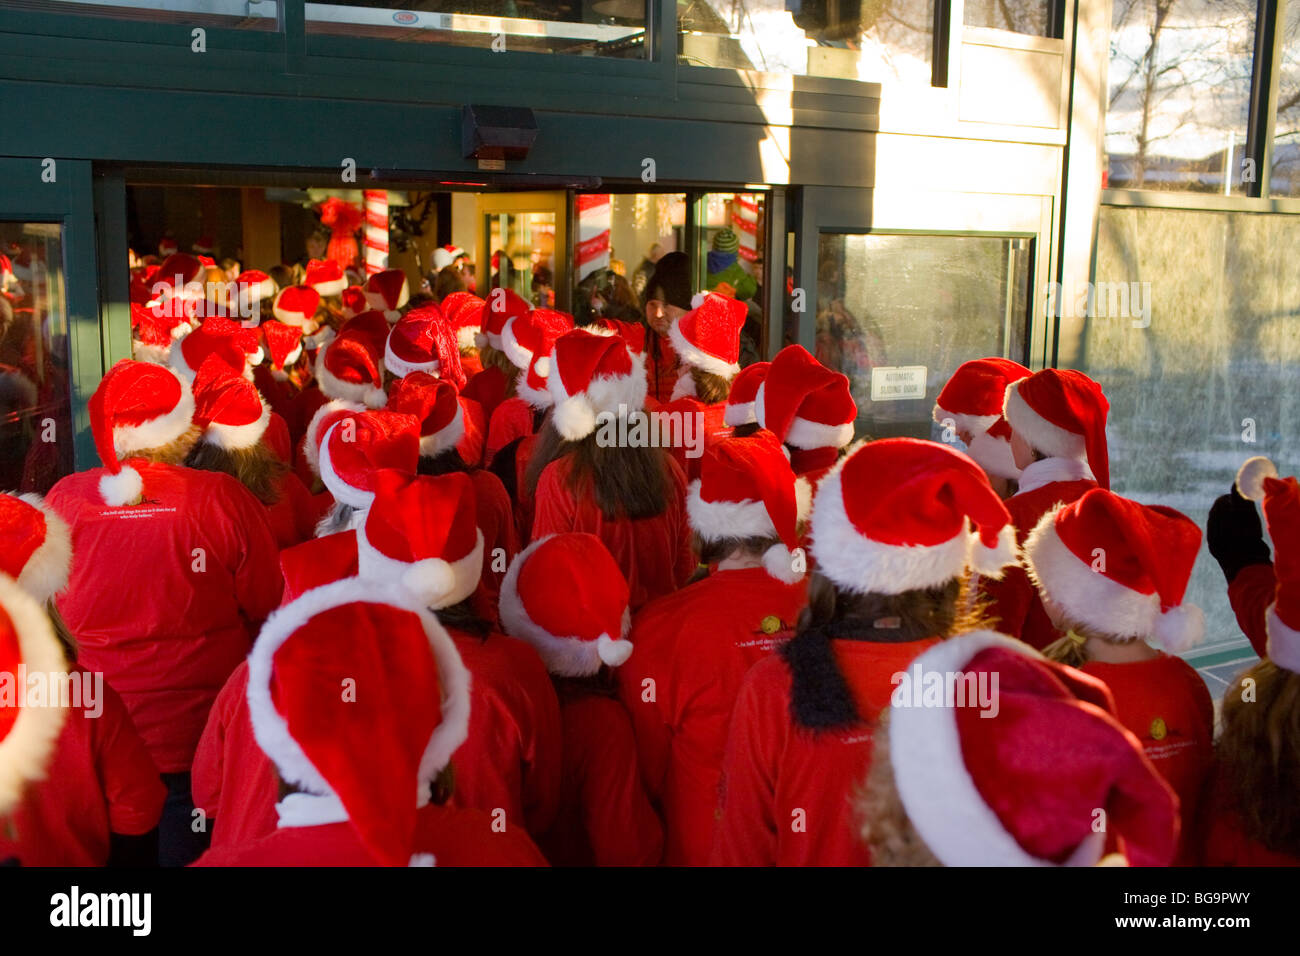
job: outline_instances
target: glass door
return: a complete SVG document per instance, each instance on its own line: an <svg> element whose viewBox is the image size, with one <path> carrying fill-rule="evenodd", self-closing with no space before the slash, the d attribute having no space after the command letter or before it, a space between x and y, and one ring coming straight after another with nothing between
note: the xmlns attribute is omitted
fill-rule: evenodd
<svg viewBox="0 0 1300 956"><path fill-rule="evenodd" d="M476 263L476 287L480 290L510 288L536 307L552 307L569 311L570 293L570 254L568 238L569 197L565 191L480 194L477 198L478 244ZM479 291L486 298L488 291Z"/></svg>

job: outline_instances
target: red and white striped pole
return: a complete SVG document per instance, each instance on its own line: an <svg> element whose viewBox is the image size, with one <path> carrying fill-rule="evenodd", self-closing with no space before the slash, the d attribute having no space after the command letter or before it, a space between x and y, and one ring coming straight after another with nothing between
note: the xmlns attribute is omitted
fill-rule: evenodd
<svg viewBox="0 0 1300 956"><path fill-rule="evenodd" d="M578 240L575 252L575 263L579 282L597 269L608 267L611 259L611 242L612 198L610 194L581 194L577 197L578 215Z"/></svg>
<svg viewBox="0 0 1300 956"><path fill-rule="evenodd" d="M758 227L759 209L757 200L751 194L736 194L732 217L732 224L736 231L739 242L739 255L748 261L756 261L758 257Z"/></svg>
<svg viewBox="0 0 1300 956"><path fill-rule="evenodd" d="M388 268L389 243L388 224L388 199L386 190L364 190L365 229L364 234L364 259L367 278Z"/></svg>

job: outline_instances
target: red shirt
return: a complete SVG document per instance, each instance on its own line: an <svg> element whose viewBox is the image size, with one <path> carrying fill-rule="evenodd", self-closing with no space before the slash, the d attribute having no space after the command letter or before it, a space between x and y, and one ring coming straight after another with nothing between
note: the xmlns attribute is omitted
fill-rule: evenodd
<svg viewBox="0 0 1300 956"><path fill-rule="evenodd" d="M472 466L480 466L485 464L484 453L487 429L487 419L481 405L475 400L460 396L458 400L461 406L464 428L464 435L455 447L464 462Z"/></svg>
<svg viewBox="0 0 1300 956"><path fill-rule="evenodd" d="M664 862L670 865L707 865L713 836L723 758L734 705L746 672L792 634L798 614L806 602L806 580L790 586L773 578L761 568L714 571L710 576L648 604L636 615L630 637L634 654L617 671L620 693L635 728L641 768L651 796L663 811L667 842Z"/></svg>
<svg viewBox="0 0 1300 956"><path fill-rule="evenodd" d="M463 397L477 401L482 408L485 417L489 422L496 407L505 399L508 386L508 382L504 373L498 368L492 366L486 368L469 378L461 392Z"/></svg>
<svg viewBox="0 0 1300 956"><path fill-rule="evenodd" d="M307 489L297 475L291 472L285 472L277 483L278 496L275 502L264 507L278 549L285 549L312 538L316 524L322 515L319 507L320 503Z"/></svg>
<svg viewBox="0 0 1300 956"><path fill-rule="evenodd" d="M1217 765L1209 776L1200 808L1200 835L1202 840L1200 865L1217 867L1238 866L1300 866L1300 857L1270 849L1260 842L1247 835L1230 786Z"/></svg>
<svg viewBox="0 0 1300 956"><path fill-rule="evenodd" d="M653 599L675 590L688 580L695 567L685 506L685 478L679 466L666 454L663 458L670 470L671 485L666 509L658 515L637 519L621 517L606 519L589 494L573 494L568 485L572 457L564 456L547 465L538 481L532 537L534 541L552 533L585 532L600 537L627 578L631 594L630 605L634 611Z"/></svg>
<svg viewBox="0 0 1300 956"><path fill-rule="evenodd" d="M646 371L648 387L648 398L662 403L670 400L682 370L679 359L669 339L650 330L646 335Z"/></svg>
<svg viewBox="0 0 1300 956"><path fill-rule="evenodd" d="M1250 564L1240 570L1228 587L1229 601L1241 629L1249 640L1253 650L1260 657L1267 657L1266 610L1276 601L1276 576L1272 563Z"/></svg>
<svg viewBox="0 0 1300 956"><path fill-rule="evenodd" d="M96 468L62 478L50 492L46 501L71 525L73 555L70 584L57 603L70 631L78 636L80 663L91 671L101 671L122 698L159 771L168 773L188 771L211 704L232 670L246 656L261 622L280 600L281 580L276 564L277 548L263 508L252 494L230 475L134 460L130 463L142 475L145 501L139 506L116 508L104 505L97 486L104 469Z"/></svg>
<svg viewBox="0 0 1300 956"><path fill-rule="evenodd" d="M481 469L468 472L474 488L476 499L477 524L484 536L484 551L480 581L472 600L476 614L495 625L498 619L498 596L508 566L520 549L518 534L511 501L505 487L496 475L486 470Z"/></svg>
<svg viewBox="0 0 1300 956"><path fill-rule="evenodd" d="M105 866L110 854L109 834L138 835L152 831L159 820L167 791L119 696L107 683L101 682L102 694L93 707L70 707L43 781L28 786L21 801L0 830L0 860L15 858L24 866ZM91 672L76 665L68 671L82 681L91 680Z"/></svg>
<svg viewBox="0 0 1300 956"><path fill-rule="evenodd" d="M516 495L514 510L518 539L521 544L525 544L531 540L535 506L534 496L528 494L526 482L528 466L539 439L539 434L535 433L522 439L516 449L515 457Z"/></svg>
<svg viewBox="0 0 1300 956"><path fill-rule="evenodd" d="M790 713L791 673L783 658L773 655L757 663L745 678L738 697L724 759L721 809L710 864L731 866L796 865L863 866L870 862L852 805L853 794L866 778L871 756L872 724L893 693L892 675L906 670L913 659L938 641L930 639L901 643L882 643L837 639L830 642L838 667L852 693L863 724L848 730L815 732L794 726Z"/></svg>
<svg viewBox="0 0 1300 956"><path fill-rule="evenodd" d="M489 420L485 453L485 460L490 463L498 452L512 441L534 434L533 422L534 412L532 406L518 396L504 399L493 411Z"/></svg>
<svg viewBox="0 0 1300 956"><path fill-rule="evenodd" d="M566 698L561 707L563 726L563 780L560 809L555 825L542 841L553 866L651 866L659 863L663 849L663 827L647 796L638 766L636 748L630 719L620 703L612 698L595 694Z"/></svg>

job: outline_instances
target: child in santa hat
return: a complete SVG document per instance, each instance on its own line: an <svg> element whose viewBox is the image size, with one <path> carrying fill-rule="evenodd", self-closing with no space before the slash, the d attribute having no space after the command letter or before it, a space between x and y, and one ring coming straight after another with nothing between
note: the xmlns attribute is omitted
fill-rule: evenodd
<svg viewBox="0 0 1300 956"><path fill-rule="evenodd" d="M790 345L779 352L756 391L755 415L758 425L771 431L790 449L792 466L796 474L805 477L814 487L829 471L853 439L857 412L847 376L826 367L800 345Z"/></svg>
<svg viewBox="0 0 1300 956"><path fill-rule="evenodd" d="M71 526L73 551L77 556L67 591L59 598L59 611L80 642L79 662L92 672L102 672L121 696L170 792L160 831L160 858L166 864L182 864L200 853L205 836L192 830L189 766L208 709L227 676L249 649L253 629L278 604L281 588L274 538L261 503L232 476L182 467L199 434L193 423L194 401L189 385L168 368L122 360L107 373L89 401L90 428L104 466L67 476L52 488L46 503Z"/></svg>
<svg viewBox="0 0 1300 956"><path fill-rule="evenodd" d="M60 693L31 707L32 716L21 721L51 725L37 730L56 734L43 779L29 785L20 800L7 810L0 805L0 860L12 859L25 866L155 866L158 858L158 823L167 791L117 692L76 663L77 647L53 604L53 596L66 587L71 567L71 534L66 524L37 495L0 496L0 605L4 610L0 633L18 626L20 647L34 640L43 653L23 653L28 682L38 674L53 687L80 682L80 692L67 696L74 706L63 707ZM29 726L19 732L29 738L35 731Z"/></svg>
<svg viewBox="0 0 1300 956"><path fill-rule="evenodd" d="M710 567L706 577L644 606L634 617L631 639L637 653L617 671L621 698L633 719L643 777L664 818L667 844L664 862L670 865L705 865L712 845L717 794L730 717L746 671L792 635L795 622L806 603L805 557L798 547L798 527L811 504L811 488L795 478L779 442L765 429L745 438L732 438L705 449L699 477L689 487L687 509L701 563Z"/></svg>
<svg viewBox="0 0 1300 956"><path fill-rule="evenodd" d="M263 629L249 659L248 706L256 741L276 767L280 782L277 829L260 839L207 851L198 866L544 865L539 853L519 827L493 833L491 816L479 811L458 811L439 805L448 788L449 761L467 735L470 714L469 675L449 636L430 612L410 606L372 581L351 578L315 589L273 614Z"/></svg>
<svg viewBox="0 0 1300 956"><path fill-rule="evenodd" d="M1015 492L1021 469L1015 463L1010 444L1011 429L1002 413L1008 384L1030 377L1032 371L1018 363L998 356L968 361L960 365L941 390L932 412L933 420L945 429L944 441L950 440L948 430L963 443L968 454L983 468L995 490L1006 500Z"/></svg>
<svg viewBox="0 0 1300 956"><path fill-rule="evenodd" d="M869 862L851 815L851 796L872 756L872 724L915 658L944 639L969 628L964 593L970 570L996 575L1015 558L1014 533L1008 513L977 465L963 453L933 442L894 437L859 445L829 471L817 490L812 513L812 556L815 568L809 587L809 606L800 617L797 634L778 652L754 664L741 685L724 757L721 803L711 860L716 865L849 865Z"/></svg>
<svg viewBox="0 0 1300 956"><path fill-rule="evenodd" d="M627 582L602 542L591 534L567 533L539 537L512 562L502 589L500 615L507 633L534 646L551 674L560 698L563 733L563 780L559 813L554 828L540 839L554 865L645 866L659 863L663 848L663 828L647 796L637 762L637 751L630 719L616 697L612 669L624 664L633 651L627 638L630 622Z"/></svg>
<svg viewBox="0 0 1300 956"><path fill-rule="evenodd" d="M549 355L547 384L555 404L530 461L525 486L535 502L532 538L578 530L599 536L629 581L632 610L685 584L695 567L685 507L685 476L665 450L640 441L619 448L616 433L643 412L646 395L642 354L634 355L620 335L600 335L580 328L560 337Z"/></svg>
<svg viewBox="0 0 1300 956"><path fill-rule="evenodd" d="M1043 650L1049 659L1077 667L1103 681L1112 693L1121 723L1139 739L1149 758L1177 793L1187 838L1212 759L1213 705L1204 681L1192 667L1171 652L1183 652L1203 640L1204 622L1200 609L1182 599L1202 540L1199 528L1185 515L1164 506L1145 506L1102 489L1093 489L1071 504L1059 506L1043 517L1024 543L1023 560L1053 626L1067 635ZM1180 848L1179 861L1191 862L1196 848L1188 838Z"/></svg>
<svg viewBox="0 0 1300 956"><path fill-rule="evenodd" d="M914 661L916 675L935 675L952 682L930 701L901 685L877 723L870 769L857 802L861 836L874 866L1168 866L1174 857L1179 829L1177 798L1118 720L1105 685L1081 672L1045 660L1022 643L993 632L977 631L937 644ZM1104 814L1106 826L1097 828L1098 812Z"/></svg>
<svg viewBox="0 0 1300 956"><path fill-rule="evenodd" d="M1109 489L1109 469L1105 427L1109 405L1098 384L1080 371L1049 368L1007 385L1003 414L1011 429L1011 448L1015 466L1021 469L1017 493L1006 501L1021 545L1042 517L1059 504L1073 502L1093 488ZM980 593L988 601L990 621L1001 632L1020 638L1036 648L1043 648L1064 636L1051 625L1033 585L1021 567L1014 567L999 581L981 581Z"/></svg>
<svg viewBox="0 0 1300 956"><path fill-rule="evenodd" d="M1300 817L1294 796L1300 783L1300 733L1296 730L1300 708L1300 486L1295 477L1278 478L1276 467L1265 458L1253 458L1244 464L1234 485L1246 501L1261 500L1268 531L1275 549L1275 562L1269 567L1276 586L1260 612L1264 658L1241 675L1223 694L1221 731L1216 747L1216 767L1202 805L1202 864L1220 866L1300 866Z"/></svg>

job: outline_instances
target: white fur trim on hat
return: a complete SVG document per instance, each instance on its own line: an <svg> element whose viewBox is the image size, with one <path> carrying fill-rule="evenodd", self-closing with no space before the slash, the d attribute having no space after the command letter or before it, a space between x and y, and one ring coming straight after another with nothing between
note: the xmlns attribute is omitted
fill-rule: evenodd
<svg viewBox="0 0 1300 956"><path fill-rule="evenodd" d="M784 441L796 448L808 450L830 447L839 448L847 446L854 439L854 422L835 425L813 422L797 416L792 419Z"/></svg>
<svg viewBox="0 0 1300 956"><path fill-rule="evenodd" d="M322 393L331 398L364 404L367 408L376 409L383 408L387 402L387 396L382 387L373 384L353 383L344 382L328 370L325 360L329 345L318 350L315 366L315 375Z"/></svg>
<svg viewBox="0 0 1300 956"><path fill-rule="evenodd" d="M673 390L670 396L670 401L675 401L680 398L687 397L698 397L694 379L688 370L679 375L674 385Z"/></svg>
<svg viewBox="0 0 1300 956"><path fill-rule="evenodd" d="M352 603L386 604L407 609L419 616L436 659L442 695L442 718L426 746L419 768L419 780L423 785L433 781L449 761L452 754L466 738L468 732L470 676L453 643L433 614L423 609L407 607L392 589L380 587L374 582L351 577L309 590L268 617L249 657L248 696L249 716L258 744L276 766L283 779L318 795L337 796L291 735L286 723L271 700L270 681L274 655L291 635L317 615L335 607Z"/></svg>
<svg viewBox="0 0 1300 956"><path fill-rule="evenodd" d="M532 408L536 410L544 410L550 408L555 403L549 388L535 389L527 384L527 371L519 371L516 380L516 395L523 400Z"/></svg>
<svg viewBox="0 0 1300 956"><path fill-rule="evenodd" d="M368 509L373 502L375 496L373 492L356 488L345 482L336 472L330 459L328 445L330 436L340 423L336 422L328 430L319 445L318 472L323 483L337 501L358 509Z"/></svg>
<svg viewBox="0 0 1300 956"><path fill-rule="evenodd" d="M344 276L334 280L328 280L310 285L322 298L341 295L347 284Z"/></svg>
<svg viewBox="0 0 1300 956"><path fill-rule="evenodd" d="M231 425L213 422L204 430L203 441L226 450L236 450L254 447L260 442L269 425L271 414L269 403L262 399L262 412L256 421L242 425Z"/></svg>
<svg viewBox="0 0 1300 956"><path fill-rule="evenodd" d="M562 436L570 441L579 441L596 430L599 413L618 414L622 405L628 413L642 411L648 390L648 384L645 377L645 357L643 353L632 353L631 357L632 367L628 375L594 376L584 391L572 396L566 394L560 375L548 376L547 383L555 402L553 424ZM551 368L556 366L556 352L551 353Z"/></svg>
<svg viewBox="0 0 1300 956"><path fill-rule="evenodd" d="M537 650L551 675L581 677L597 673L602 665L619 666L631 655L631 644L626 640L631 624L631 609L625 609L618 639L602 634L598 640L584 640L578 637L553 635L531 620L518 594L518 579L521 568L540 545L555 535L547 535L534 541L519 553L511 563L502 582L499 598L499 610L502 627L511 636L529 643ZM614 645L602 651L602 644L607 641Z"/></svg>
<svg viewBox="0 0 1300 956"><path fill-rule="evenodd" d="M0 742L0 818L4 817L18 804L28 783L44 779L49 758L59 737L67 711L57 694L39 703L21 707L9 732ZM21 661L29 675L42 674L48 676L67 672L67 663L48 616L42 606L17 583L6 575L0 573L0 604L9 618L17 638ZM17 687L15 692L25 695L25 687Z"/></svg>
<svg viewBox="0 0 1300 956"><path fill-rule="evenodd" d="M1294 673L1300 673L1300 632L1286 625L1277 614L1275 602L1268 607L1266 614L1266 629L1267 639L1266 652L1268 659L1278 666Z"/></svg>
<svg viewBox="0 0 1300 956"><path fill-rule="evenodd" d="M36 493L24 493L16 496L38 510L44 515L46 527L44 540L30 556L20 572L16 582L41 605L66 587L69 578L72 555L70 529L65 521Z"/></svg>
<svg viewBox="0 0 1300 956"><path fill-rule="evenodd" d="M458 401L456 414L452 421L440 430L432 434L420 436L419 453L421 457L432 458L458 445L465 435L465 426L463 408Z"/></svg>
<svg viewBox="0 0 1300 956"><path fill-rule="evenodd" d="M989 435L986 431L974 435L967 449L967 453L989 476L1006 479L1018 479L1022 470L1016 467L1010 441Z"/></svg>
<svg viewBox="0 0 1300 956"><path fill-rule="evenodd" d="M366 411L365 406L359 403L333 400L320 406L313 414L304 435L303 446L303 452L312 472L318 476L320 472L319 459L320 442L318 433L321 422L326 417L336 412L345 410L356 412Z"/></svg>
<svg viewBox="0 0 1300 956"><path fill-rule="evenodd" d="M518 316L511 316L504 324L501 335L501 350L512 363L521 370L526 370L532 361L533 353L519 344L514 331L515 324L518 320Z"/></svg>
<svg viewBox="0 0 1300 956"><path fill-rule="evenodd" d="M740 365L736 363L729 363L704 351L688 340L680 330L681 317L673 319L668 331L668 337L674 349L682 361L703 371L730 380L740 371Z"/></svg>
<svg viewBox="0 0 1300 956"><path fill-rule="evenodd" d="M1003 414L1013 431L1017 433L1033 448L1050 457L1081 459L1086 460L1086 443L1085 436L1070 432L1048 421L1030 407L1020 394L1019 387L1027 378L1007 385Z"/></svg>
<svg viewBox="0 0 1300 956"><path fill-rule="evenodd" d="M1162 615L1159 594L1140 594L1094 570L1090 564L1076 556L1061 540L1055 528L1055 516L1063 505L1059 505L1042 517L1025 542L1023 551L1025 566L1031 580L1043 595L1046 605L1058 608L1072 620L1115 638L1138 639L1154 638L1170 650L1184 650L1196 645L1204 635L1203 617L1195 605L1185 604Z"/></svg>
<svg viewBox="0 0 1300 956"><path fill-rule="evenodd" d="M468 350L477 348L478 331L474 326L466 325L458 328L456 334L458 349L463 352Z"/></svg>
<svg viewBox="0 0 1300 956"><path fill-rule="evenodd" d="M359 577L380 582L390 582L416 606L439 610L456 604L473 594L477 587L482 573L484 542L482 531L476 528L477 542L471 553L451 562L436 557L411 563L388 557L368 542L363 521L356 530Z"/></svg>
<svg viewBox="0 0 1300 956"><path fill-rule="evenodd" d="M1249 500L1262 500L1264 496L1263 483L1266 478L1278 478L1278 472L1274 463L1265 456L1255 456L1246 460L1239 469L1236 480L1236 487L1240 495Z"/></svg>
<svg viewBox="0 0 1300 956"><path fill-rule="evenodd" d="M107 504L113 507L122 507L133 503L141 498L143 487L142 478L137 470L129 466L122 466L116 474L104 471L99 480L98 487L101 496Z"/></svg>
<svg viewBox="0 0 1300 956"><path fill-rule="evenodd" d="M181 386L181 396L175 407L165 414L138 425L116 425L113 430L114 449L120 460L131 452L163 447L185 434L192 424L195 404L189 383L173 369L172 373Z"/></svg>
<svg viewBox="0 0 1300 956"><path fill-rule="evenodd" d="M952 421L954 430L967 432L974 436L981 435L996 423L1001 416L997 414L985 415L976 415L965 413L957 413L946 410L937 403L932 407L932 420L943 426L948 421Z"/></svg>
<svg viewBox="0 0 1300 956"><path fill-rule="evenodd" d="M805 476L797 476L795 480L796 516L798 522L803 522L807 520L811 513L814 496L814 488ZM782 446L786 453L788 459L788 451Z"/></svg>
<svg viewBox="0 0 1300 956"><path fill-rule="evenodd" d="M132 360L165 366L169 364L170 347L149 345L138 342L133 342Z"/></svg>
<svg viewBox="0 0 1300 956"><path fill-rule="evenodd" d="M762 500L747 499L739 501L705 502L701 496L701 479L696 479L689 484L686 501L689 524L694 532L706 541L754 537L779 538L777 532Z"/></svg>
<svg viewBox="0 0 1300 956"><path fill-rule="evenodd" d="M384 367L391 373L399 378L418 371L437 375L440 370L440 361L436 358L426 362L409 362L401 358L394 353L391 346L392 337L391 332L385 344Z"/></svg>
<svg viewBox="0 0 1300 956"><path fill-rule="evenodd" d="M946 866L1050 866L1054 863L1030 855L1006 829L980 793L965 764L954 706L891 706L889 710L889 752L897 791L909 820L928 849ZM1040 660L1042 655L1022 643L992 631L975 631L934 645L911 664L925 673L958 674L984 649L999 648ZM1085 838L1065 865L1088 866L1102 858L1103 841Z"/></svg>
<svg viewBox="0 0 1300 956"><path fill-rule="evenodd" d="M755 401L746 403L726 404L724 411L724 424L733 427L757 422Z"/></svg>

